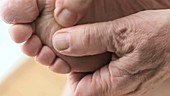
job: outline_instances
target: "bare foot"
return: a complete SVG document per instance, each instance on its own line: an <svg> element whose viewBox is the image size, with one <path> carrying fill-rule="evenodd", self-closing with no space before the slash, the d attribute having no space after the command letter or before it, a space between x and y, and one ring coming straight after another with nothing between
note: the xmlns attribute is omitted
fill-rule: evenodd
<svg viewBox="0 0 170 96"><path fill-rule="evenodd" d="M3 7L2 6L1 14L3 18L7 23L14 24L10 30L11 37L13 38L15 42L20 43L26 41L26 42L23 46L23 50L27 55L32 56L36 56L38 62L43 63L41 64L49 65L52 70L59 73L66 73L71 71L78 72L85 72L94 71L94 70L99 68L108 62L109 62L110 58L110 54L106 53L94 56L80 57L70 57L62 55L56 52L53 47L51 42L53 34L58 30L62 28L63 27L59 25L68 26L73 25L69 22L71 22L73 18L72 19L68 18L64 19L64 20L58 17L53 13L56 13L57 8L55 8L55 4L56 0L12 0L7 0ZM122 0L116 1L118 0L110 0L104 2L103 0L93 0L91 6L88 11L88 14L78 23L80 24L85 23L89 23L103 21L111 20L116 19L130 14L146 9L150 9L146 7L148 6L142 6L142 4L144 5L146 4L141 1L135 5L133 0L133 5L130 0L127 4L127 2L122 3ZM70 3L66 3L64 7L68 7L66 6ZM125 7L122 10L120 5L124 6L122 8ZM92 1L92 0L85 0L88 2ZM137 4L141 4L141 6L136 6ZM164 8L163 6L159 6L159 8ZM68 63L70 67L63 67L68 65ZM80 17L84 15L82 12ZM68 14L63 14L67 17ZM82 8L77 8L77 10L81 9ZM132 4L132 6L129 6L129 4ZM58 1L64 1L62 0L57 0ZM113 7L108 7L108 6L112 6ZM69 0L65 1L69 2ZM119 5L119 3L123 4ZM88 7L90 6L85 6ZM126 10L129 9L128 11ZM62 58L57 58L60 57Z"/></svg>
<svg viewBox="0 0 170 96"><path fill-rule="evenodd" d="M59 73L67 73L71 71L80 72L88 72L97 69L107 63L110 59L110 54L108 53L103 54L94 56L82 57L70 57L59 54L55 51L53 49L51 40L54 33L58 30L62 28L56 21L53 14L55 7L55 0L7 0L3 7L2 8L2 14L1 14L4 20L5 21L10 24L15 24L11 27L10 32L11 36L14 41L18 43L22 43L22 42L26 41L22 48L24 53L28 55L33 57L36 56L37 61L43 64L48 65L50 66L51 70L52 70ZM68 66L68 63L70 67L64 68L61 66Z"/></svg>

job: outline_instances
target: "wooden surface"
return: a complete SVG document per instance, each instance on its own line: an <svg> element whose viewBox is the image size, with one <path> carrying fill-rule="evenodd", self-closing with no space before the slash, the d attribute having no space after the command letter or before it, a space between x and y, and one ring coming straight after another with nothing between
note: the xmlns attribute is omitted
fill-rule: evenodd
<svg viewBox="0 0 170 96"><path fill-rule="evenodd" d="M12 74L0 85L0 96L60 96L62 91L64 87L64 85L66 81L66 77L63 75L55 74L49 71L48 68L36 63L35 62L35 61L31 59L32 60L27 60Z"/></svg>

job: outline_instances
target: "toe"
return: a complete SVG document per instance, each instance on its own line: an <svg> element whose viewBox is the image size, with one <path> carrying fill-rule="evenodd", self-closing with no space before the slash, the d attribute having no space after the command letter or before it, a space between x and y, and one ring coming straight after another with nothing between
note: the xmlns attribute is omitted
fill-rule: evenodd
<svg viewBox="0 0 170 96"><path fill-rule="evenodd" d="M58 58L57 58L54 63L55 64L53 64L49 67L50 69L51 70L56 73L58 73L65 74L70 72L71 70L70 66L64 61L62 59Z"/></svg>
<svg viewBox="0 0 170 96"><path fill-rule="evenodd" d="M37 5L37 0L6 0L6 1L3 5L0 12L1 12L1 16L4 21L11 24L22 23L29 23L35 20L39 14L39 9Z"/></svg>
<svg viewBox="0 0 170 96"><path fill-rule="evenodd" d="M42 47L42 44L38 36L34 35L27 41L26 42L22 47L23 52L27 55L32 57L37 55Z"/></svg>
<svg viewBox="0 0 170 96"><path fill-rule="evenodd" d="M31 36L33 32L33 30L31 26L32 25L24 24L26 25L22 24L17 24L15 25L14 25L10 28L9 32L12 39L17 43L21 43L29 39Z"/></svg>
<svg viewBox="0 0 170 96"><path fill-rule="evenodd" d="M45 65L51 65L56 57L55 53L54 53L49 47L45 46L41 49L40 53L36 56L36 61L37 61L42 64Z"/></svg>

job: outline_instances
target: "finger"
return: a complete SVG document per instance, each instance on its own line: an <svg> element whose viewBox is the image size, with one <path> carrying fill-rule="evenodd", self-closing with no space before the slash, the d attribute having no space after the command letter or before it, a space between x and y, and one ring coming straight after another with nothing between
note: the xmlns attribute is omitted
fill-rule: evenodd
<svg viewBox="0 0 170 96"><path fill-rule="evenodd" d="M77 23L82 17L86 12L91 4L92 2L92 0L57 0L56 3L56 8L54 12L54 16L57 22L61 25L65 27L71 26Z"/></svg>
<svg viewBox="0 0 170 96"><path fill-rule="evenodd" d="M128 34L129 27L132 25L127 24L130 22L125 19L120 20L108 22L99 23L84 25L78 26L70 28L62 29L55 33L53 37L53 45L56 50L62 54L73 56L80 56L93 55L103 53L108 51L111 52L115 52L121 50L122 52L122 47L124 47L120 44L123 43L125 37L126 39L126 36L123 36L125 33Z"/></svg>
<svg viewBox="0 0 170 96"><path fill-rule="evenodd" d="M94 55L106 52L109 52L116 53L117 56L122 57L122 56L131 52L135 50L134 49L138 48L144 44L151 38L153 38L153 35L158 34L159 31L157 31L160 27L160 30L163 25L160 24L167 22L166 21L166 19L169 13L169 10L159 10L155 11L149 10L150 11L145 11L122 18L108 22L97 23L91 24L81 25L73 27L62 29L57 32L53 35L53 39L52 42L55 49L62 54L72 56L81 56ZM162 18L162 20L158 22L157 19ZM156 16L155 14L161 14ZM154 22L155 24L152 23Z"/></svg>

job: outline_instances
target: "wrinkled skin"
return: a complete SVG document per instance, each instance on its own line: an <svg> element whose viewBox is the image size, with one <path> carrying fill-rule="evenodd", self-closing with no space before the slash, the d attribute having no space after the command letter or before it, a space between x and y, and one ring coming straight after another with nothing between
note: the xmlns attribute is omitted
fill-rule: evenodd
<svg viewBox="0 0 170 96"><path fill-rule="evenodd" d="M134 31L138 34L134 35L127 35L127 38L132 38L134 42L133 47L135 50L131 51L130 55L126 56L128 51L121 50L118 55L122 58L118 59L123 62L122 65L117 64L117 59L113 54L113 60L108 64L99 70L98 70L93 73L73 73L69 74L69 84L71 87L71 92L68 96L73 93L77 96L132 96L141 96L151 87L147 84L152 84L160 82L164 80L168 75L168 69L169 57L167 53L169 52L168 39L169 35L167 29L167 22L169 17L169 9L168 12L152 12L148 11L148 12L139 13L126 19L120 20L116 20L122 22L127 21L126 24L129 25L133 25L134 30L140 30L138 31ZM107 7L109 11L109 9L114 10L114 12L107 12L111 15L106 15L101 12L104 12L103 7L98 6L97 10L100 10L98 14L89 14L96 10L92 8L95 5L92 5L91 9L88 13L80 22L80 24L84 23L100 21L104 21L116 19L136 12L148 9L152 9L169 8L169 0L161 0L163 1L155 0L150 1L146 0L133 1L115 0L116 1L110 0L114 3L108 3L111 4L115 4L114 8ZM51 44L39 34L44 34L39 31L38 35L43 42L48 42L47 44L49 45ZM21 23L26 23L34 21L35 17L30 18ZM7 22L12 23L16 22L12 20L6 20ZM145 57L152 57L153 55L154 59L149 60ZM161 34L166 39L163 39L157 34ZM155 36L160 39L156 39L149 41ZM157 53L163 53L162 57L158 56ZM160 17L165 17L166 19L160 21ZM141 39L143 42L139 47L140 41ZM156 63L157 61L163 62L165 63ZM119 25L126 28L128 26ZM130 62L133 65L128 66ZM165 48L163 47L164 45L168 45ZM103 4L103 0L99 4ZM143 36L141 32L146 34ZM93 19L89 19L88 16L92 18ZM167 35L163 35L164 32ZM120 50L122 46L119 46ZM134 52L138 52L135 55ZM37 13L35 12L35 13L37 17ZM27 17L25 16L21 15L24 17ZM50 24L54 24L50 22ZM86 92L84 91L86 88ZM29 14L32 15L34 14ZM27 16L30 17L32 16ZM39 23L42 24L44 23ZM129 32L124 32L127 33ZM135 59L133 60L130 59Z"/></svg>
<svg viewBox="0 0 170 96"><path fill-rule="evenodd" d="M56 0L7 0L3 7L2 8L1 13L2 17L7 23L14 24L11 29L11 36L14 40L16 42L21 44L20 40L26 39L27 42L23 45L23 49L24 53L30 56L36 56L38 61L41 63L45 63L43 64L46 65L50 66L53 71L56 72L61 73L58 70L62 69L61 65L68 64L71 68L71 70L63 73L67 73L71 71L78 72L90 72L95 70L99 68L110 61L111 54L107 53L101 54L95 56L75 57L71 57L62 55L55 51L52 45L51 40L54 33L58 30L62 28L56 21L54 17L55 1ZM21 30L19 29L25 29L26 31L27 32L18 33L14 31L16 30ZM32 34L33 31L33 36L25 37L24 36L21 38L20 34L22 34L26 36ZM85 22L90 22L86 19L81 21L82 23ZM90 21L94 19L92 17ZM59 59L57 58L60 57Z"/></svg>
<svg viewBox="0 0 170 96"><path fill-rule="evenodd" d="M102 31L110 29L112 34L103 34L101 35L108 39L106 35L111 35L114 41L112 42L110 50L106 50L115 53L121 58L116 59L114 54L113 59L110 63L98 70L92 73L72 73L68 75L68 86L65 92L65 96L69 96L74 94L74 96L143 96L163 82L166 79L170 77L169 70L170 57L169 53L170 51L170 47L169 38L170 34L169 30L170 10L156 10L154 11L147 11L139 13L126 17L113 21L96 24L77 26L72 28L68 28L60 30L59 32L71 32L84 29L85 34L87 30L92 33L97 30L98 31ZM159 1L160 5L160 8L166 7L169 8L170 1L164 0L165 3ZM79 49L81 53L74 54L74 52L62 52L63 54L80 56L85 54ZM95 37L96 33L86 36L91 36L90 40L95 42ZM74 49L74 47L79 47L74 45L69 49ZM84 41L85 45L92 46L85 42ZM90 48L87 46L87 50L91 51ZM76 37L76 33L71 36ZM147 3L142 2L145 4L149 4L149 0ZM105 27L100 28L102 24ZM90 52L86 54L86 55L90 55ZM162 4L168 4L163 6ZM103 44L99 46L104 46ZM98 32L99 34L102 32ZM113 45L117 44L117 46ZM86 49L85 47L83 51ZM93 26L93 28L90 27Z"/></svg>
<svg viewBox="0 0 170 96"><path fill-rule="evenodd" d="M51 43L51 40L54 33L63 27L58 24L59 22L57 23L54 17L55 4L55 0L6 0L7 3L3 6L1 10L1 14L3 18L7 23L14 24L10 33L15 42L22 42L26 41L26 42L23 47L23 52L30 56L36 56L38 62L50 66L52 66L52 70L59 73L78 72L91 72L101 67L110 61L110 58L111 54L109 53L105 53L98 55L94 56L76 57L70 57L62 55L55 51ZM141 0L137 1L133 0L134 1L114 0L109 1L99 0L93 0L93 1L90 7L87 11L86 15L84 11L85 16L77 23L80 24L98 22L111 20L119 18L140 11L148 9L155 9L166 8L168 7L165 2L168 0L164 0L164 2L163 3L159 1L153 1ZM61 72L57 70L62 69L61 65L67 65L68 63L70 67L70 71L65 72ZM23 29L24 31L19 32L15 32L16 30L20 30ZM158 5L154 7L154 3ZM19 35L23 34L23 36ZM69 2L68 5L69 7ZM70 20L65 20L68 21ZM33 36L32 34L33 31Z"/></svg>
<svg viewBox="0 0 170 96"><path fill-rule="evenodd" d="M84 32L89 35L82 37L85 38L90 38L87 36L91 36L90 40L91 44L90 44L84 40L85 44L92 47L87 47L88 50L93 52L95 54L103 52L107 46L107 51L114 53L120 57L119 59L115 59L113 54L113 59L106 65L100 69L92 73L72 73L68 75L68 88L65 92L66 96L71 96L67 94L71 94L77 96L145 96L145 94L158 86L165 80L170 77L169 71L170 65L170 45L169 41L170 31L169 25L170 17L170 10L159 10L155 11L151 11L146 11L142 12L126 17L113 21L86 25L78 26L71 28L62 29L61 32L70 32L72 37L73 36L75 37L70 40L73 40L79 36L84 36L82 35L76 35L77 33ZM84 56L83 52L86 48L80 49L81 47L73 43L71 47L72 50L66 51L62 51L63 54L68 54L72 56L75 55L74 48L77 47L81 50L80 53L76 53L76 55ZM94 44L106 47L100 47L101 48L96 47L100 51L93 51L94 46ZM101 40L107 40L103 43L95 41L100 37ZM109 45L105 45L110 41L108 40L113 40ZM90 56L90 52L85 54ZM100 35L104 36L106 38L102 38ZM85 31L88 29L89 32ZM76 32L75 34L72 32Z"/></svg>

